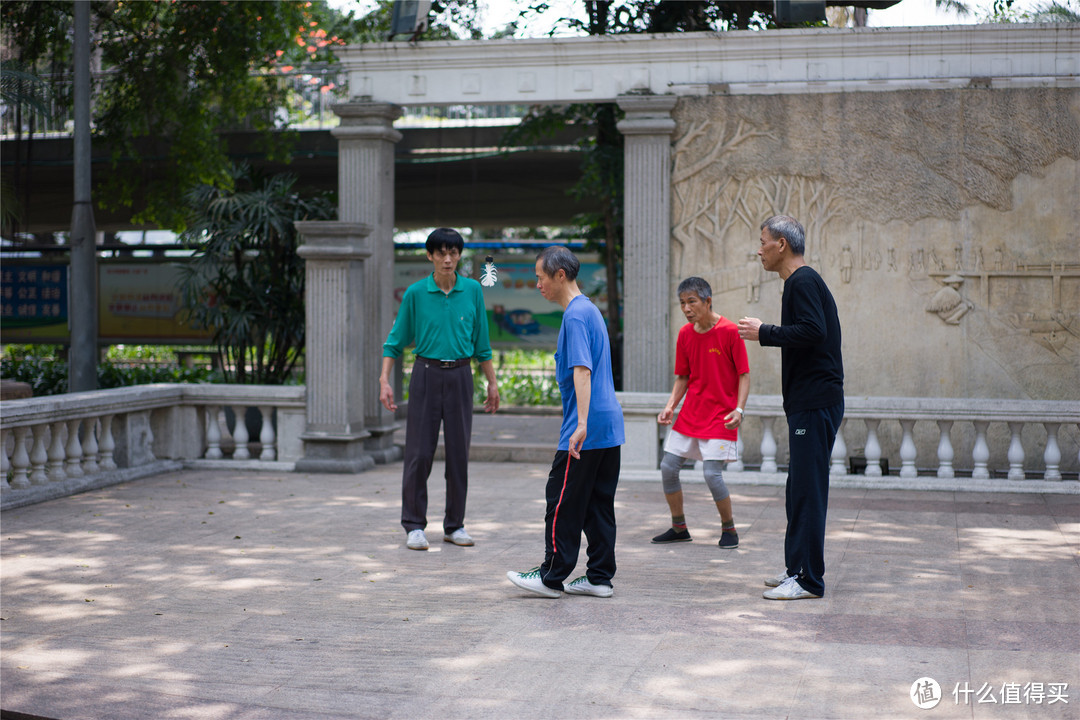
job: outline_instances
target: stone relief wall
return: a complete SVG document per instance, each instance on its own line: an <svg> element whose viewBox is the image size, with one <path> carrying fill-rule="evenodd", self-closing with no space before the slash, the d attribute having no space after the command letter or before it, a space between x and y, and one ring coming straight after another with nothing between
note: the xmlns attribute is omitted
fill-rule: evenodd
<svg viewBox="0 0 1080 720"><path fill-rule="evenodd" d="M753 316L778 323L781 280L763 272L756 256L760 222L776 212L796 216L807 229L807 259L829 283L839 305L844 335L846 390L848 395L1080 399L1080 91L1073 89L971 89L957 90L684 98L677 104L672 173L672 287L686 275L702 275L714 286L714 308L727 317ZM779 393L779 352L749 346L753 393ZM672 342L683 319L672 297Z"/></svg>

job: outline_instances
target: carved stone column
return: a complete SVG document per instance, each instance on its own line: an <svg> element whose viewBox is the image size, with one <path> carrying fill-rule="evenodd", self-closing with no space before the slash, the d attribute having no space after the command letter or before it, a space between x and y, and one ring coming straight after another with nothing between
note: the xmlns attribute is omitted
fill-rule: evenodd
<svg viewBox="0 0 1080 720"><path fill-rule="evenodd" d="M364 446L370 435L364 424L364 399L372 384L377 384L377 376L368 377L363 370L365 354L373 351L366 341L365 261L372 256L369 237L371 227L359 223L314 221L295 223L304 242L297 251L306 261L306 426L303 435L304 455L296 464L296 470L308 472L360 472L374 467L375 462Z"/></svg>
<svg viewBox="0 0 1080 720"><path fill-rule="evenodd" d="M625 179L623 300L624 304L623 390L630 392L663 392L669 390L672 382L672 356L669 339L671 203L671 135L676 125L670 114L677 100L674 96L628 95L617 99L626 116L617 126L624 136Z"/></svg>
<svg viewBox="0 0 1080 720"><path fill-rule="evenodd" d="M400 449L393 444L393 433L397 426L393 414L385 410L379 400L378 378L381 370L381 347L390 331L394 319L392 298L394 273L394 146L403 136L393 128L393 122L402 114L399 106L362 99L335 105L332 110L341 118L341 125L331 131L339 143L338 174L339 220L348 223L363 223L371 228L369 239L370 256L363 264L363 323L349 327L349 331L362 333L361 360L356 368L364 390L360 404L366 430L371 434L364 443L368 453L379 464L401 458Z"/></svg>

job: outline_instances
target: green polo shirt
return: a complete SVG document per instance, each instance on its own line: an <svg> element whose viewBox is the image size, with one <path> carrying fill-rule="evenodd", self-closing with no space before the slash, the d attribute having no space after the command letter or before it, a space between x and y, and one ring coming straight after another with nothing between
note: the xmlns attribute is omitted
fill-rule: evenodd
<svg viewBox="0 0 1080 720"><path fill-rule="evenodd" d="M383 357L399 358L406 347L415 341L415 355L437 360L456 360L475 357L482 362L492 358L486 310L481 285L475 280L458 275L451 293L444 293L436 284L432 274L408 287L404 295L393 327L383 347Z"/></svg>

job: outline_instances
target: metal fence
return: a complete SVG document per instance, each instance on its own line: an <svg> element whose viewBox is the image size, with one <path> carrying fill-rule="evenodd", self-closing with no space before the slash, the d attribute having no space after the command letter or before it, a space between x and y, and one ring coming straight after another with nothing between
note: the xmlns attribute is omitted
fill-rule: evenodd
<svg viewBox="0 0 1080 720"><path fill-rule="evenodd" d="M273 76L287 98L283 105L274 110L276 124L283 129L329 129L338 126L339 118L332 110L333 104L347 101L346 74L336 65L319 64L301 67ZM55 93L48 101L49 111L45 113L35 111L25 104L0 104L0 139L9 140L19 137L66 137L73 133L73 110L69 103L59 99L70 97L70 79L51 83ZM458 105L444 106L418 106L404 108L398 126L417 127L447 125L511 124L525 115L528 108L522 105ZM99 74L93 78L99 84L107 75Z"/></svg>

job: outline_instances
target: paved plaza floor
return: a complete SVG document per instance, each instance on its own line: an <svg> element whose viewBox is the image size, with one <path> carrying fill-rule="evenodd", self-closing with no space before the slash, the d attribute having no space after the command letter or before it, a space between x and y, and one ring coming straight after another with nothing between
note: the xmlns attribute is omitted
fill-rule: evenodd
<svg viewBox="0 0 1080 720"><path fill-rule="evenodd" d="M741 546L728 552L717 547L720 522L704 484L685 485L692 542L665 546L648 541L669 522L659 480L622 482L617 497L619 532L614 598L528 596L505 580L505 572L535 567L542 555L544 465L474 462L467 525L477 545L466 549L441 542L442 464L433 471L428 552L408 551L399 521L400 462L356 476L185 470L5 512L0 519L0 705L8 717L35 716L60 720L148 718L239 720L351 718L1080 718L1080 496L834 489L830 501L825 598L788 602L762 600L763 579L782 570L783 488L731 483ZM936 680L942 699L932 710L917 709L909 693L920 677Z"/></svg>

